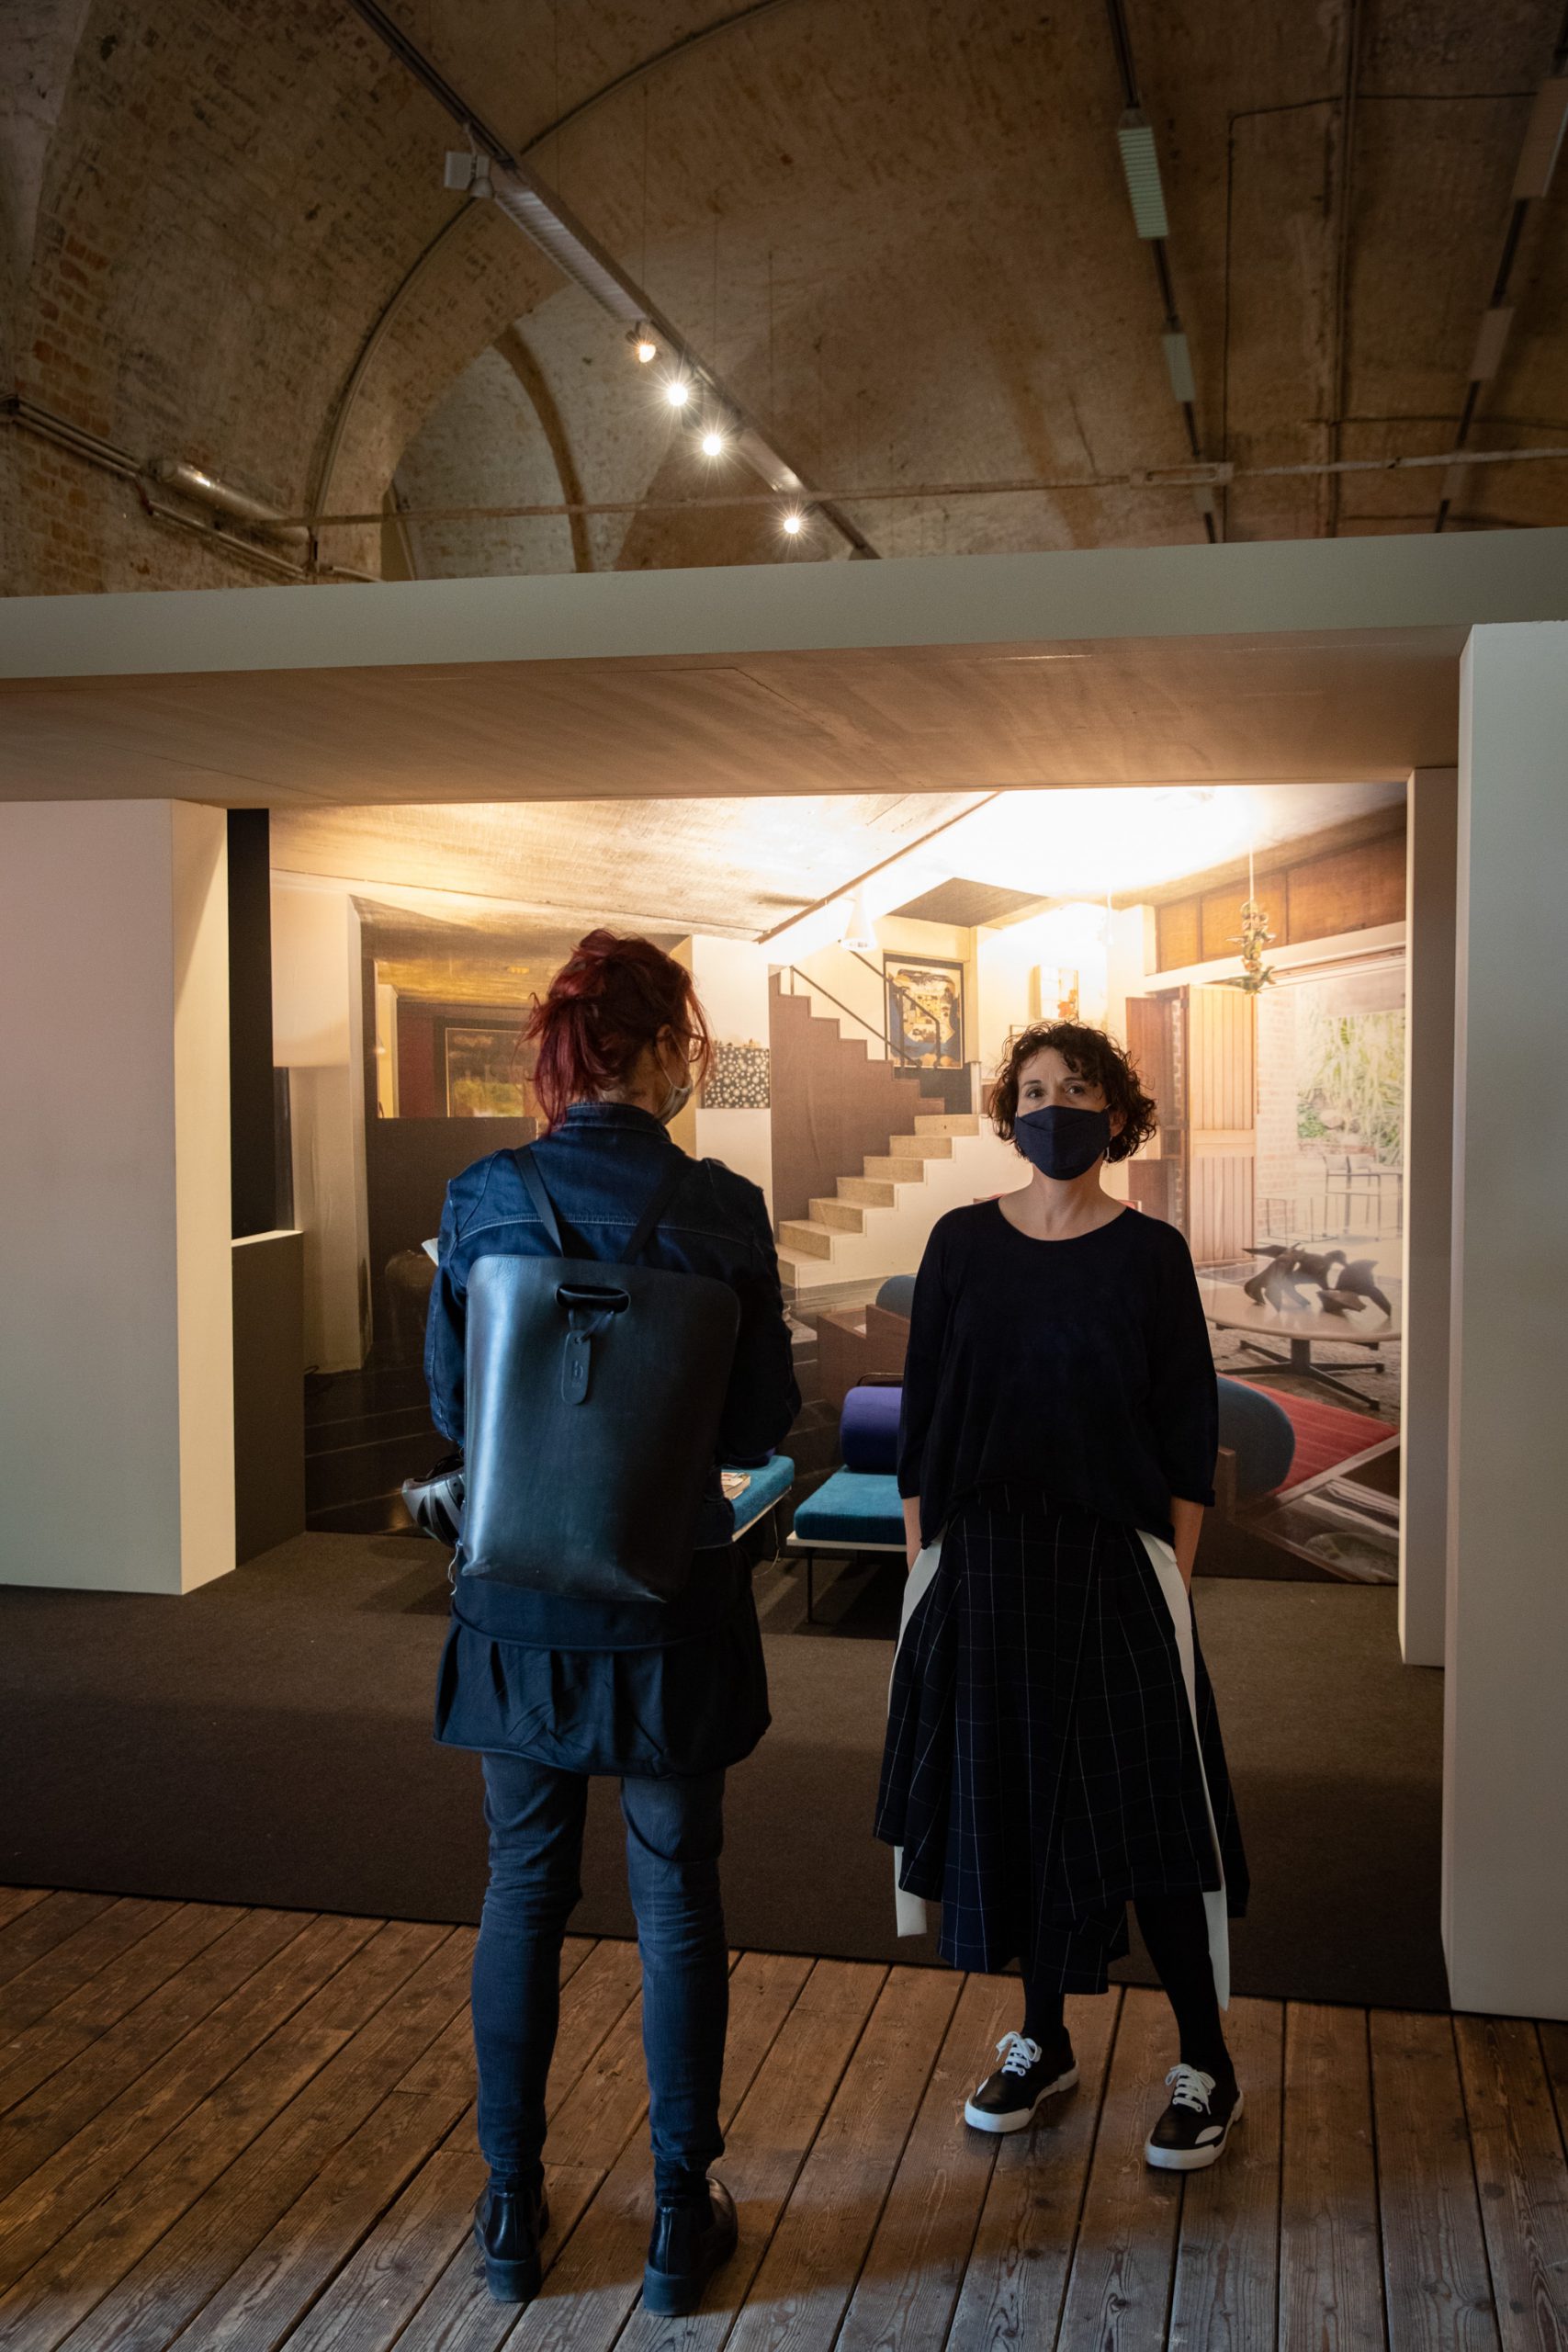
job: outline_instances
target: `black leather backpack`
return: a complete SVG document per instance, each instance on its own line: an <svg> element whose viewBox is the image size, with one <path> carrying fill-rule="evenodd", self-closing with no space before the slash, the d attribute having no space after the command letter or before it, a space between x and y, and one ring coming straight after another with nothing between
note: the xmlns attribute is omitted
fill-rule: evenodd
<svg viewBox="0 0 1568 2352"><path fill-rule="evenodd" d="M462 1574L578 1599L671 1598L687 1579L704 1486L714 1462L739 1324L739 1299L723 1281L637 1264L689 1163L674 1150L619 1264L566 1254L557 1215L530 1149L517 1153L518 1169L556 1255L481 1255L471 1268L467 1295Z"/></svg>

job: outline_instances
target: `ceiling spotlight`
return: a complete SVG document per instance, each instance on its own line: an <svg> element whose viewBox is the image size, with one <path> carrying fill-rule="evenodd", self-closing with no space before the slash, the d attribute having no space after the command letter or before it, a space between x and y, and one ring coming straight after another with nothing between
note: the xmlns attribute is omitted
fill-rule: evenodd
<svg viewBox="0 0 1568 2352"><path fill-rule="evenodd" d="M685 405L690 396L690 385L683 378L676 377L670 379L664 389L664 398L671 406L678 409Z"/></svg>
<svg viewBox="0 0 1568 2352"><path fill-rule="evenodd" d="M629 330L627 339L632 346L637 360L643 365L650 364L658 356L659 346L650 331L643 324Z"/></svg>
<svg viewBox="0 0 1568 2352"><path fill-rule="evenodd" d="M803 531L805 517L800 512L793 510L784 514L782 519L782 527L785 534L792 537L797 536Z"/></svg>
<svg viewBox="0 0 1568 2352"><path fill-rule="evenodd" d="M716 458L724 454L728 446L724 434L716 428L710 428L702 435L700 447L704 454L710 458Z"/></svg>

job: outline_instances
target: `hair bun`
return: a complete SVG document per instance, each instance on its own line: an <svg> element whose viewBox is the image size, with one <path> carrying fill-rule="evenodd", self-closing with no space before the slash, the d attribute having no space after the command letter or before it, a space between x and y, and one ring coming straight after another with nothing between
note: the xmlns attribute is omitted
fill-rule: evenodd
<svg viewBox="0 0 1568 2352"><path fill-rule="evenodd" d="M566 963L555 974L547 991L547 1001L559 1001L598 997L602 992L604 974L609 967L626 960L623 952L626 943L607 930L598 929L585 935L575 946Z"/></svg>
<svg viewBox="0 0 1568 2352"><path fill-rule="evenodd" d="M622 1082L642 1051L667 1029L692 1043L691 1065L699 1083L705 1080L712 1055L711 1038L687 968L651 941L597 928L585 935L553 977L544 999L536 999L524 1035L537 1048L532 1083L548 1125L554 1127L573 1101L597 1100Z"/></svg>

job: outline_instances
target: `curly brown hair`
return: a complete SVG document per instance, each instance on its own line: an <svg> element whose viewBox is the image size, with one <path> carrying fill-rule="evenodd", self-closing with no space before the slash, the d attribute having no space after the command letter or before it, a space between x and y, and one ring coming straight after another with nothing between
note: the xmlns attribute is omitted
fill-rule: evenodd
<svg viewBox="0 0 1568 2352"><path fill-rule="evenodd" d="M1017 1036L998 1073L991 1114L998 1135L1006 1141L1014 1137L1021 1069L1042 1050L1055 1049L1074 1074L1101 1087L1109 1112L1122 1114L1122 1126L1112 1136L1105 1158L1113 1163L1133 1156L1156 1132L1157 1108L1153 1097L1146 1092L1126 1051L1108 1033L1079 1022L1055 1021L1029 1026Z"/></svg>

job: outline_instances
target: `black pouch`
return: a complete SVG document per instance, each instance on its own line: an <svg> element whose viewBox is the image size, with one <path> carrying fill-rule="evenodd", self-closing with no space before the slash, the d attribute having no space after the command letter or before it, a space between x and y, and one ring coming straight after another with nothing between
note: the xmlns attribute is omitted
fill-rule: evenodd
<svg viewBox="0 0 1568 2352"><path fill-rule="evenodd" d="M517 1154L519 1170L556 1256L481 1255L468 1284L465 1396L466 1484L462 1526L463 1575L582 1600L671 1599L687 1580L705 1484L714 1461L739 1325L739 1299L725 1282L637 1264L687 1165L676 1151L619 1263L566 1255L556 1211L527 1149Z"/></svg>

